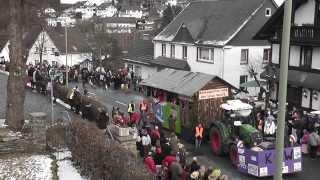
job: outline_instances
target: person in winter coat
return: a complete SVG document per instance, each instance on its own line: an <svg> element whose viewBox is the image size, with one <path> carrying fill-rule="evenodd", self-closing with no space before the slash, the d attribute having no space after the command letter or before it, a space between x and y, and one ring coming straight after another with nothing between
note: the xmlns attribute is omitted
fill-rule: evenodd
<svg viewBox="0 0 320 180"><path fill-rule="evenodd" d="M180 163L178 162L173 162L170 167L169 172L170 170L170 180L180 180L183 172L183 169Z"/></svg>
<svg viewBox="0 0 320 180"><path fill-rule="evenodd" d="M311 134L309 135L309 139L310 155L311 159L315 159L316 158L318 146L319 146L320 138L316 130L314 129L313 129Z"/></svg>
<svg viewBox="0 0 320 180"><path fill-rule="evenodd" d="M301 150L303 154L308 154L308 150L309 138L309 133L305 128L303 131L303 135L300 142L301 144Z"/></svg>
<svg viewBox="0 0 320 180"><path fill-rule="evenodd" d="M154 126L156 127L152 130L150 136L151 134L151 144L154 146L156 143L156 141L160 141L160 134L158 126Z"/></svg>
<svg viewBox="0 0 320 180"><path fill-rule="evenodd" d="M149 135L146 130L143 130L142 135L141 141L142 143L144 154L144 156L146 156L150 149L151 143L151 139Z"/></svg>
<svg viewBox="0 0 320 180"><path fill-rule="evenodd" d="M150 152L148 152L148 156L145 158L144 163L147 168L148 169L150 173L155 174L156 172L156 165L154 160L152 156L152 153Z"/></svg>
<svg viewBox="0 0 320 180"><path fill-rule="evenodd" d="M198 164L197 157L193 157L193 160L190 165L190 172L198 171L200 169L200 165Z"/></svg>
<svg viewBox="0 0 320 180"><path fill-rule="evenodd" d="M162 164L168 167L169 168L173 162L176 162L176 156L171 154L169 155L167 155L162 162Z"/></svg>

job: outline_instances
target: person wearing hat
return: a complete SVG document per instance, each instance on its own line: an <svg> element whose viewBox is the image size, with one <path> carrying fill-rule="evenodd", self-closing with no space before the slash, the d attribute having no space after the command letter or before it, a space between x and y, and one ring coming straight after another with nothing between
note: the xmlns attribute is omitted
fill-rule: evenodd
<svg viewBox="0 0 320 180"><path fill-rule="evenodd" d="M145 158L144 163L147 168L148 169L150 173L155 174L156 172L156 165L154 160L152 156L152 152L148 152L148 156Z"/></svg>
<svg viewBox="0 0 320 180"><path fill-rule="evenodd" d="M198 164L197 157L193 157L192 163L190 165L190 170L191 172L198 171L200 169L200 165Z"/></svg>
<svg viewBox="0 0 320 180"><path fill-rule="evenodd" d="M149 135L145 129L143 130L142 131L142 136L141 140L143 148L144 153L145 157L149 151L151 143L151 139Z"/></svg>
<svg viewBox="0 0 320 180"><path fill-rule="evenodd" d="M208 180L228 180L228 177L226 175L222 175L221 172L221 170L219 169L214 169L210 175L208 176Z"/></svg>
<svg viewBox="0 0 320 180"><path fill-rule="evenodd" d="M160 141L160 134L158 126L155 126L155 128L151 130L151 144L154 145L155 145L158 140Z"/></svg>
<svg viewBox="0 0 320 180"><path fill-rule="evenodd" d="M190 179L195 180L199 180L200 179L200 175L199 171L193 171L190 176Z"/></svg>

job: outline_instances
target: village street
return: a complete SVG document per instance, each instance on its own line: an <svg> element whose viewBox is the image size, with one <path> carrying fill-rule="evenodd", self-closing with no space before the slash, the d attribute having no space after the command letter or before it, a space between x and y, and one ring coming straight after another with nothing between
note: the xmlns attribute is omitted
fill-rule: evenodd
<svg viewBox="0 0 320 180"><path fill-rule="evenodd" d="M200 164L204 164L208 167L209 166L218 167L233 180L250 180L259 179L252 176L246 175L248 174L243 174L238 171L231 165L230 161L227 156L225 157L221 157L213 155L210 149L208 144L203 144L202 148L198 154L194 153L193 145L189 142L184 142L187 148L190 153L188 157L190 160L194 156L198 157ZM120 107L121 111L126 112L128 103L132 101L137 105L144 97L136 91L124 92L120 90L108 89L110 90L106 91L100 88L93 88L88 85L87 86L89 93L95 94L96 97L107 106L110 112L111 112L113 106ZM303 160L303 170L301 173L288 176L285 177L285 179L292 180L304 179L305 180L314 180L318 178L320 174L320 171L314 171L314 167L320 166L320 162L312 160L309 157L305 156ZM71 83L70 86L75 86L75 83ZM77 84L81 90L82 85ZM271 178L262 178L265 179L273 179Z"/></svg>
<svg viewBox="0 0 320 180"><path fill-rule="evenodd" d="M189 142L183 142L186 146L189 153L188 157L189 161L193 156L197 156L199 160L200 164L208 166L218 167L233 180L244 180L257 179L257 178L238 172L231 164L228 157L219 157L212 154L209 148L208 144L204 144L201 149L199 153L195 154L193 151L193 145ZM138 104L143 98L139 93L134 91L130 92L125 92L118 90L109 89L108 91L98 88L88 87L89 93L95 96L108 107L110 113L113 106L117 106L123 111L125 112L127 108L127 104L134 100L134 104ZM51 106L49 98L39 94L31 92L30 90L26 90L25 111L26 115L31 112L46 112L48 116L47 119L50 120ZM296 180L297 179L313 180L320 176L320 171L314 171L314 167L319 166L319 161L313 161L308 157L303 158L303 171L298 174L287 176L286 175L285 179ZM6 92L6 86L7 76L0 73L0 88L1 92L0 99L1 97L0 106L0 119L5 118ZM58 103L54 107L55 117L58 118L64 116L61 112L66 110L69 111L71 116L75 115L63 106ZM70 83L71 87L78 85L81 90L82 85L74 83ZM262 178L265 179L272 179L270 178Z"/></svg>

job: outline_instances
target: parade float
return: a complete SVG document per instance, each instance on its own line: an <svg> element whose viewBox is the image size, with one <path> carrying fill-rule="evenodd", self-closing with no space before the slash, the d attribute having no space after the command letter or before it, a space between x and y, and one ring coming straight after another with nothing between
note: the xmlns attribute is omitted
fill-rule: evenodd
<svg viewBox="0 0 320 180"><path fill-rule="evenodd" d="M210 135L211 148L214 154L218 155L229 154L231 162L240 172L247 173L254 176L259 177L272 176L275 172L275 138L269 137L267 138L263 137L261 132L254 128L254 119L252 116L252 111L253 107L251 105L244 103L239 100L229 100L220 106L223 109L224 113L222 120L213 122L212 125ZM284 147L283 173L285 174L296 173L302 170L302 158L301 147L293 145Z"/></svg>

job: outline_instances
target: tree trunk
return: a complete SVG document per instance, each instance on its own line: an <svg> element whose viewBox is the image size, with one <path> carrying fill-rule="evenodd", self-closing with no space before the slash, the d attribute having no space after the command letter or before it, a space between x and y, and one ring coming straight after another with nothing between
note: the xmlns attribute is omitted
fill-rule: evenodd
<svg viewBox="0 0 320 180"><path fill-rule="evenodd" d="M13 130L18 131L22 129L24 122L24 111L25 89L26 66L25 63L26 57L24 57L24 49L22 41L23 41L22 37L23 33L22 16L23 10L24 0L10 0L10 16L11 20L9 28L10 32L10 61L9 76L7 86L7 105L6 118L9 128Z"/></svg>

